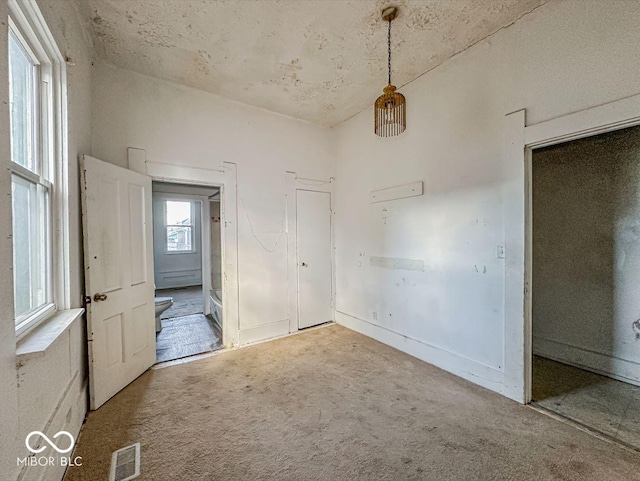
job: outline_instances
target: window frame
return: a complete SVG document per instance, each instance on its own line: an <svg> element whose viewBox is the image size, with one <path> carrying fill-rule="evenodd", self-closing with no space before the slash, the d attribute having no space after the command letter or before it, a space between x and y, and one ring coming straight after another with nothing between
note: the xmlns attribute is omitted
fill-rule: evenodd
<svg viewBox="0 0 640 481"><path fill-rule="evenodd" d="M66 61L56 44L43 16L34 0L9 0L8 35L13 35L38 65L36 77L36 123L37 137L35 141L37 167L35 172L10 160L11 174L30 182L45 187L48 193L47 226L47 261L48 266L47 293L47 303L21 316L14 317L16 336L18 340L61 310L70 309L69 230L68 171Z"/></svg>
<svg viewBox="0 0 640 481"><path fill-rule="evenodd" d="M163 213L164 223L164 240L165 254L171 255L184 254L191 254L197 252L195 241L195 224L194 220L195 214L195 201L190 199L169 197L162 200L164 205ZM169 250L168 243L168 229L171 227L189 227L191 232L191 249L187 250ZM190 224L186 225L168 224L167 221L167 202L180 202L189 203L190 207Z"/></svg>

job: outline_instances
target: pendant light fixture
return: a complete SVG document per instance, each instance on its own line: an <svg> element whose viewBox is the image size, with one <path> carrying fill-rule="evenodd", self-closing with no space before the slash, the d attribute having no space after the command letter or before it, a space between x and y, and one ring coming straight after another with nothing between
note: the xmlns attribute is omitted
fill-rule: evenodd
<svg viewBox="0 0 640 481"><path fill-rule="evenodd" d="M385 8L382 12L382 18L388 22L388 84L383 90L383 95L377 98L374 106L375 134L382 137L389 137L397 135L403 132L406 127L406 100L404 96L396 91L396 87L391 84L391 22L397 17L398 9L394 6Z"/></svg>

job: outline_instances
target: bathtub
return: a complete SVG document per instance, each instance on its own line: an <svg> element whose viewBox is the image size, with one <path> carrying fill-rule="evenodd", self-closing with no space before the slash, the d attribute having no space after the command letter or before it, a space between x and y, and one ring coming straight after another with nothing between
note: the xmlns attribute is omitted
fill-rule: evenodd
<svg viewBox="0 0 640 481"><path fill-rule="evenodd" d="M221 289L210 290L210 309L211 315L213 319L221 330L222 326L222 293Z"/></svg>

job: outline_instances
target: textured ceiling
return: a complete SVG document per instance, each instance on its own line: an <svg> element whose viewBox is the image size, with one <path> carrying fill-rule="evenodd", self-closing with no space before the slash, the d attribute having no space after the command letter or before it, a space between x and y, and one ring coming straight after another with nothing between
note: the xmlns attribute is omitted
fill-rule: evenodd
<svg viewBox="0 0 640 481"><path fill-rule="evenodd" d="M218 94L225 97L326 126L335 126L371 105L386 83L386 23L379 17L383 7L393 4L399 7L399 16L392 24L393 84L401 86L542 4L544 0L170 0L77 0L80 9L90 25L98 56L115 65Z"/></svg>

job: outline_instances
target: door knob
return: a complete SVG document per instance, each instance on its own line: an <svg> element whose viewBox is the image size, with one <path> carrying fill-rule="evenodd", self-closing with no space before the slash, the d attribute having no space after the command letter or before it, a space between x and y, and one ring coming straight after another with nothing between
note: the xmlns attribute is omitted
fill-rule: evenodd
<svg viewBox="0 0 640 481"><path fill-rule="evenodd" d="M97 302L101 301L105 301L107 299L107 295L102 293L96 293L93 298L93 300Z"/></svg>

